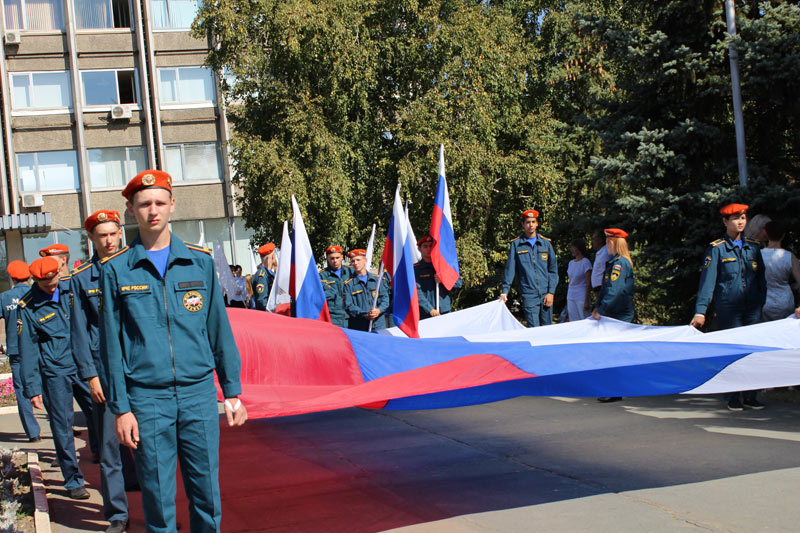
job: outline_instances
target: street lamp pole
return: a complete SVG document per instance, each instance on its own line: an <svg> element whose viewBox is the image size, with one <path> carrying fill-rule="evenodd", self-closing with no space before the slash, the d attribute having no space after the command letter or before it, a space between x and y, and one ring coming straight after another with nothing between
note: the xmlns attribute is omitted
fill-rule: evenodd
<svg viewBox="0 0 800 533"><path fill-rule="evenodd" d="M738 63L738 53L732 41L729 50L734 118L739 178L740 186L745 187L748 179L747 171L745 140ZM733 0L725 0L725 10L728 32L733 38L736 34L735 9Z"/></svg>

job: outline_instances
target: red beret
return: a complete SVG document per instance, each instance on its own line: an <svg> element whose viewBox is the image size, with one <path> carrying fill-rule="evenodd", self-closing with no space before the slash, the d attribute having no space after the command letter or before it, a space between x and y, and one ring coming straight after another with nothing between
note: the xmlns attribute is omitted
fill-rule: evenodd
<svg viewBox="0 0 800 533"><path fill-rule="evenodd" d="M334 253L343 253L343 249L341 246L335 245L331 245L325 251L326 255Z"/></svg>
<svg viewBox="0 0 800 533"><path fill-rule="evenodd" d="M150 188L161 188L172 192L172 177L167 173L159 170L151 169L137 174L126 186L121 193L126 199L130 201L132 196L140 190Z"/></svg>
<svg viewBox="0 0 800 533"><path fill-rule="evenodd" d="M725 216L729 216L734 214L743 213L747 211L750 206L743 204L732 203L727 205L720 209L720 213Z"/></svg>
<svg viewBox="0 0 800 533"><path fill-rule="evenodd" d="M609 237L628 238L628 233L621 229L617 228L606 228L604 231L606 236Z"/></svg>
<svg viewBox="0 0 800 533"><path fill-rule="evenodd" d="M40 250L39 253L40 257L44 257L63 254L68 254L69 250L68 246L63 244L52 244Z"/></svg>
<svg viewBox="0 0 800 533"><path fill-rule="evenodd" d="M274 243L268 243L259 247L257 251L261 256L265 256L271 254L274 250L276 246Z"/></svg>
<svg viewBox="0 0 800 533"><path fill-rule="evenodd" d="M348 257L353 258L359 256L366 256L366 251L363 249L353 249L355 250L351 250L348 254Z"/></svg>
<svg viewBox="0 0 800 533"><path fill-rule="evenodd" d="M101 223L110 221L115 223L119 226L121 226L121 217L119 212L114 210L98 210L87 218L84 223L84 227L88 233L96 226Z"/></svg>
<svg viewBox="0 0 800 533"><path fill-rule="evenodd" d="M524 219L531 218L529 217L537 218L539 217L539 213L537 210L533 209L529 209L524 211L521 213L521 218Z"/></svg>
<svg viewBox="0 0 800 533"><path fill-rule="evenodd" d="M417 246L418 248L423 244L427 242L435 243L435 239L429 235L428 235L421 238L417 241Z"/></svg>
<svg viewBox="0 0 800 533"><path fill-rule="evenodd" d="M10 262L7 266L7 271L10 277L16 280L27 280L31 276L29 266L24 262L19 260L15 260Z"/></svg>
<svg viewBox="0 0 800 533"><path fill-rule="evenodd" d="M40 280L51 279L59 272L59 261L52 257L47 256L34 260L30 266L30 273L35 279Z"/></svg>

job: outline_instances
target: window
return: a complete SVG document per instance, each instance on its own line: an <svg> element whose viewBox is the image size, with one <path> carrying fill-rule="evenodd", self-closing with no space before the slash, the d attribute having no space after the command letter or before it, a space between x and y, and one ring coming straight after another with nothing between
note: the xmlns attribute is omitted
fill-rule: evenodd
<svg viewBox="0 0 800 533"><path fill-rule="evenodd" d="M200 1L195 0L152 0L152 16L155 29L189 29L197 13Z"/></svg>
<svg viewBox="0 0 800 533"><path fill-rule="evenodd" d="M65 230L61 231L55 231L34 236L25 236L22 241L23 245L23 253L26 261L29 262L39 258L39 250L55 243L64 244L68 246L70 254L70 262L68 266L72 267L72 263L77 260L88 260L88 242L82 231L76 230Z"/></svg>
<svg viewBox="0 0 800 533"><path fill-rule="evenodd" d="M136 76L134 70L106 70L104 71L82 71L81 76L85 106L105 106L119 104L137 104Z"/></svg>
<svg viewBox="0 0 800 533"><path fill-rule="evenodd" d="M65 70L56 72L11 73L12 97L12 109L20 109L68 108L72 105L69 75Z"/></svg>
<svg viewBox="0 0 800 533"><path fill-rule="evenodd" d="M159 68L159 84L161 103L166 104L211 102L215 101L215 89L212 71L204 67L181 67L177 68Z"/></svg>
<svg viewBox="0 0 800 533"><path fill-rule="evenodd" d="M96 29L131 28L131 10L128 0L74 0L75 14L78 29Z"/></svg>
<svg viewBox="0 0 800 533"><path fill-rule="evenodd" d="M122 187L137 174L147 169L147 159L144 147L124 147L91 149L87 150L91 185L92 190L103 188L114 187Z"/></svg>
<svg viewBox="0 0 800 533"><path fill-rule="evenodd" d="M173 178L174 182L201 181L222 181L219 153L217 143L198 143L194 144L165 145L165 169Z"/></svg>
<svg viewBox="0 0 800 533"><path fill-rule="evenodd" d="M17 154L17 161L19 173L20 190L24 192L63 191L75 191L79 190L78 168L76 151L72 150L65 151L55 151Z"/></svg>
<svg viewBox="0 0 800 533"><path fill-rule="evenodd" d="M43 31L52 30L64 30L63 0L3 0L6 29L38 30Z"/></svg>

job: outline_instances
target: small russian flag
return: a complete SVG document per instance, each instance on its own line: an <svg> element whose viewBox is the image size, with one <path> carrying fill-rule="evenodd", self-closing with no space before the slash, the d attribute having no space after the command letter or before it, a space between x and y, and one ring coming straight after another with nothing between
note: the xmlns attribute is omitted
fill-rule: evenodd
<svg viewBox="0 0 800 533"><path fill-rule="evenodd" d="M300 210L294 196L292 196L293 220L291 258L290 293L295 303L295 316L301 318L317 319L330 322L330 316L324 291Z"/></svg>
<svg viewBox="0 0 800 533"><path fill-rule="evenodd" d="M431 261L442 285L448 290L452 290L460 275L449 197L445 176L444 145L440 145L439 176L430 230L430 234L434 241L431 251Z"/></svg>

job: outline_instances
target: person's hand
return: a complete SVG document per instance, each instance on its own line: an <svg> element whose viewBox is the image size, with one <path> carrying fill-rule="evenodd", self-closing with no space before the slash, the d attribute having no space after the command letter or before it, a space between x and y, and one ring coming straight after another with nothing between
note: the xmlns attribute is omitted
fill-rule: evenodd
<svg viewBox="0 0 800 533"><path fill-rule="evenodd" d="M700 314L695 314L690 323L690 326L692 326L698 329L699 329L704 326L706 318L704 315Z"/></svg>
<svg viewBox="0 0 800 533"><path fill-rule="evenodd" d="M434 308L429 313L429 314L431 317L435 317L440 315L440 312Z"/></svg>
<svg viewBox="0 0 800 533"><path fill-rule="evenodd" d="M33 407L37 409L43 410L44 408L43 404L42 395L41 394L39 395L33 396L30 400Z"/></svg>
<svg viewBox="0 0 800 533"><path fill-rule="evenodd" d="M229 427L240 426L244 424L247 419L247 411L243 403L239 399L237 396L232 398L226 398L224 402L224 407L228 425Z"/></svg>
<svg viewBox="0 0 800 533"><path fill-rule="evenodd" d="M437 284L440 283L440 279L438 275L439 274L434 274L434 279Z"/></svg>
<svg viewBox="0 0 800 533"><path fill-rule="evenodd" d="M798 307L795 311L795 317L800 318L800 307Z"/></svg>
<svg viewBox="0 0 800 533"><path fill-rule="evenodd" d="M507 293L501 293L501 294L498 299L503 302L507 302Z"/></svg>
<svg viewBox="0 0 800 533"><path fill-rule="evenodd" d="M106 400L103 392L99 377L96 376L89 378L88 383L90 391L91 396L94 402L100 404L104 404Z"/></svg>
<svg viewBox="0 0 800 533"><path fill-rule="evenodd" d="M596 308L592 313L592 317L597 320L600 320L601 316L598 310Z"/></svg>
<svg viewBox="0 0 800 533"><path fill-rule="evenodd" d="M376 308L374 308L367 312L366 316L371 320L373 320L377 319L380 315L380 310Z"/></svg>
<svg viewBox="0 0 800 533"><path fill-rule="evenodd" d="M115 428L117 437L120 443L130 448L134 449L138 449L139 437L138 422L132 412L128 412L116 416Z"/></svg>
<svg viewBox="0 0 800 533"><path fill-rule="evenodd" d="M554 295L551 293L547 293L543 299L543 304L542 302L543 307L552 307L554 298Z"/></svg>

